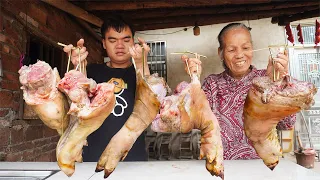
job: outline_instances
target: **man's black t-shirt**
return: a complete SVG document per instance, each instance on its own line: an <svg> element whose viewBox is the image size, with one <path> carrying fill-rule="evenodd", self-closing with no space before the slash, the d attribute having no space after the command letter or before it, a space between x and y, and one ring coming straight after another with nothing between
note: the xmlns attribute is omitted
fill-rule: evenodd
<svg viewBox="0 0 320 180"><path fill-rule="evenodd" d="M135 98L136 80L136 76L134 66L131 66L127 68L111 68L104 64L91 64L87 66L87 74L88 78L92 78L94 80L98 83L107 82L112 78L118 78L123 80L127 85L127 89L123 89L119 92L115 94L116 96L116 105L114 110L107 118L101 126L101 127L88 136L87 140L88 142L88 146L84 146L83 153L83 160L86 162L97 162L111 139L122 127L131 114L133 110L134 102ZM145 144L145 137L143 132L137 139L124 161L142 161L147 160L147 154Z"/></svg>

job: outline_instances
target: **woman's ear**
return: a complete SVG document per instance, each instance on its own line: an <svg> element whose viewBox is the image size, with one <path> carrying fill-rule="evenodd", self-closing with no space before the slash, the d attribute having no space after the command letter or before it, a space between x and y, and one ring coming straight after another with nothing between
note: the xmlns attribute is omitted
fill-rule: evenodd
<svg viewBox="0 0 320 180"><path fill-rule="evenodd" d="M218 50L218 54L220 58L221 62L223 59L223 51L219 46Z"/></svg>

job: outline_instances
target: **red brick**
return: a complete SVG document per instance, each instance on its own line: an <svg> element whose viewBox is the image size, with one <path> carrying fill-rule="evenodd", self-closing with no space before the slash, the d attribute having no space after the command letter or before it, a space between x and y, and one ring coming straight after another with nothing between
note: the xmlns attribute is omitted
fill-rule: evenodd
<svg viewBox="0 0 320 180"><path fill-rule="evenodd" d="M31 141L27 142L24 142L19 144L13 145L8 146L8 152L12 153L16 153L21 152L26 150L30 150L34 148L34 146Z"/></svg>
<svg viewBox="0 0 320 180"><path fill-rule="evenodd" d="M18 144L23 142L24 140L24 130L22 126L20 125L16 126L13 126L11 129L11 144Z"/></svg>
<svg viewBox="0 0 320 180"><path fill-rule="evenodd" d="M31 143L33 143L35 147L40 147L50 144L51 142L50 138L42 138L40 139L35 140Z"/></svg>
<svg viewBox="0 0 320 180"><path fill-rule="evenodd" d="M10 140L10 132L9 128L1 128L0 131L0 146L5 146L9 144Z"/></svg>
<svg viewBox="0 0 320 180"><path fill-rule="evenodd" d="M20 54L19 50L17 48L11 47L7 45L3 44L5 45L0 46L0 50L4 53L10 54L15 56L19 56Z"/></svg>
<svg viewBox="0 0 320 180"><path fill-rule="evenodd" d="M51 137L51 142L58 142L60 138L60 136L58 135L54 137Z"/></svg>
<svg viewBox="0 0 320 180"><path fill-rule="evenodd" d="M51 143L47 145L42 147L42 152L46 152L51 151L55 149L57 145L57 143Z"/></svg>
<svg viewBox="0 0 320 180"><path fill-rule="evenodd" d="M57 136L58 135L57 130L52 129L46 126L44 126L43 131L43 137L48 137Z"/></svg>
<svg viewBox="0 0 320 180"><path fill-rule="evenodd" d="M42 149L40 148L35 148L34 150L33 148L34 154L36 156L42 153Z"/></svg>
<svg viewBox="0 0 320 180"><path fill-rule="evenodd" d="M0 15L0 32L4 31L3 30L3 17L4 16Z"/></svg>
<svg viewBox="0 0 320 180"><path fill-rule="evenodd" d="M36 162L36 160L34 156L32 157L22 157L24 158L23 161L26 162Z"/></svg>
<svg viewBox="0 0 320 180"><path fill-rule="evenodd" d="M28 160L26 161L31 160L28 158L31 158L35 156L34 150L32 148L31 150L27 150L23 151L23 160Z"/></svg>
<svg viewBox="0 0 320 180"><path fill-rule="evenodd" d="M19 81L19 76L18 72L10 72L4 71L3 74L3 79L11 81Z"/></svg>
<svg viewBox="0 0 320 180"><path fill-rule="evenodd" d="M26 141L30 141L38 139L43 137L43 132L42 134L41 126L28 126L25 132Z"/></svg>
<svg viewBox="0 0 320 180"><path fill-rule="evenodd" d="M16 28L11 24L14 24L8 21L10 20L7 20L6 24L5 22L5 27L4 27L5 29L4 34L8 37L9 37L16 42L20 42L22 39L21 35L20 35L22 31L17 28Z"/></svg>
<svg viewBox="0 0 320 180"><path fill-rule="evenodd" d="M39 3L32 3L29 7L28 15L33 18L38 22L44 25L48 24L47 23L47 12L43 11L40 6Z"/></svg>
<svg viewBox="0 0 320 180"><path fill-rule="evenodd" d="M0 152L0 162L3 161L5 161L6 157L6 153L4 152Z"/></svg>
<svg viewBox="0 0 320 180"><path fill-rule="evenodd" d="M9 113L9 109L0 109L0 117L4 117Z"/></svg>
<svg viewBox="0 0 320 180"><path fill-rule="evenodd" d="M12 106L11 106L13 111L14 111L18 112L20 107L20 103L16 102L12 102Z"/></svg>
<svg viewBox="0 0 320 180"><path fill-rule="evenodd" d="M20 100L20 91L16 92L13 92L13 98L14 102L18 102L19 104ZM22 95L22 94L21 93L21 95Z"/></svg>
<svg viewBox="0 0 320 180"><path fill-rule="evenodd" d="M0 128L7 128L11 126L13 118L11 116L7 116L11 113L9 111L9 113L6 117L6 119L2 120L0 120Z"/></svg>
<svg viewBox="0 0 320 180"><path fill-rule="evenodd" d="M20 68L19 61L19 57L13 56L5 53L1 53L2 62L3 70L11 72L17 73Z"/></svg>
<svg viewBox="0 0 320 180"><path fill-rule="evenodd" d="M28 150L23 152L23 161L36 161L36 156L37 156L42 153L41 149L39 148L34 149Z"/></svg>
<svg viewBox="0 0 320 180"><path fill-rule="evenodd" d="M39 119L31 119L33 120L29 120L23 121L29 125L36 126L43 126L44 125L43 122Z"/></svg>
<svg viewBox="0 0 320 180"><path fill-rule="evenodd" d="M20 83L17 81L13 82L13 81L2 80L0 83L0 87L3 89L15 91L18 91L20 88Z"/></svg>
<svg viewBox="0 0 320 180"><path fill-rule="evenodd" d="M0 42L2 42L8 46L9 46L11 54L14 55L19 55L22 53L20 53L23 48L22 49L22 44L19 43L13 39L9 36L2 33L0 33ZM0 50L4 52L2 49L3 48L2 46Z"/></svg>
<svg viewBox="0 0 320 180"><path fill-rule="evenodd" d="M8 41L14 44L16 44L16 43L21 41L21 39L19 39L19 33L21 33L21 30L20 32L14 29L13 23L16 21L12 19L5 19L4 24L4 30L3 32L6 37L6 41Z"/></svg>
<svg viewBox="0 0 320 180"><path fill-rule="evenodd" d="M2 33L0 33L0 42L6 42L6 36Z"/></svg>
<svg viewBox="0 0 320 180"><path fill-rule="evenodd" d="M51 162L53 162L57 161L56 154L56 149L55 149L50 152L51 156L50 154L51 158Z"/></svg>
<svg viewBox="0 0 320 180"><path fill-rule="evenodd" d="M49 153L44 153L40 155L41 156L36 157L36 161L39 162L50 162L51 156L51 154Z"/></svg>
<svg viewBox="0 0 320 180"><path fill-rule="evenodd" d="M0 108L8 108L12 106L13 96L12 92L10 91L3 90L1 91L0 92L0 100L1 98L0 104Z"/></svg>
<svg viewBox="0 0 320 180"><path fill-rule="evenodd" d="M11 162L18 162L22 161L23 154L21 152L19 153L9 153L6 155L6 159L4 160Z"/></svg>
<svg viewBox="0 0 320 180"><path fill-rule="evenodd" d="M3 45L1 49L2 52L9 54L10 53L10 49L9 46L5 45Z"/></svg>
<svg viewBox="0 0 320 180"><path fill-rule="evenodd" d="M53 29L48 28L45 26L39 25L38 29L45 34L46 34L46 36L50 38L54 38L56 36L57 32Z"/></svg>

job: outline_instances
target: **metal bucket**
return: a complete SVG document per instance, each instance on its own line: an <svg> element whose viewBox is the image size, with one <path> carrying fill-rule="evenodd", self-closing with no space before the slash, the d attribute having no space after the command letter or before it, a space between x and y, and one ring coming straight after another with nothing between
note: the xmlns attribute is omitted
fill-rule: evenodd
<svg viewBox="0 0 320 180"><path fill-rule="evenodd" d="M297 163L298 164L306 168L313 169L311 168L315 168L314 167L315 156L316 154L314 149L307 149L305 150L301 152L300 152L297 150L294 151L296 157Z"/></svg>

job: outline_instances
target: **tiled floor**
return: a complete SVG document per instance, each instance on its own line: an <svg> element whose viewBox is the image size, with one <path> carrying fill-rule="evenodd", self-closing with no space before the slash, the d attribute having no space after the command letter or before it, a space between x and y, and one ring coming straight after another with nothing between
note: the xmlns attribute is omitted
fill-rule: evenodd
<svg viewBox="0 0 320 180"><path fill-rule="evenodd" d="M291 153L286 153L284 154L284 158L292 161L296 163L296 158L293 152ZM320 174L320 162L316 159L314 163L314 168L310 169Z"/></svg>

